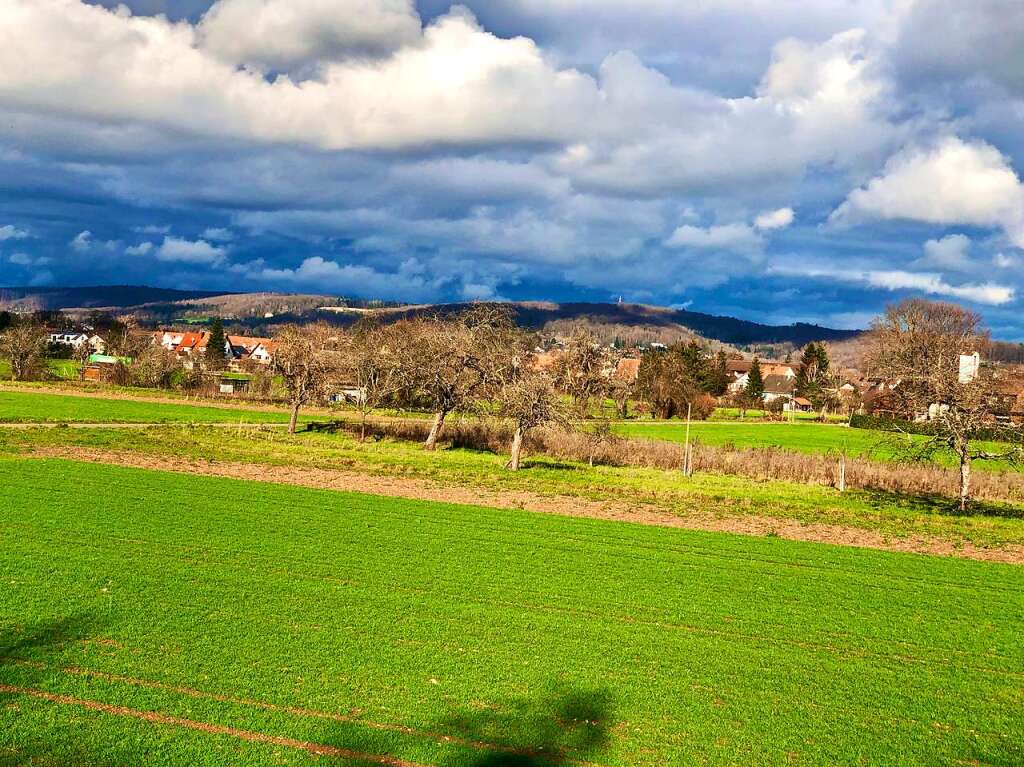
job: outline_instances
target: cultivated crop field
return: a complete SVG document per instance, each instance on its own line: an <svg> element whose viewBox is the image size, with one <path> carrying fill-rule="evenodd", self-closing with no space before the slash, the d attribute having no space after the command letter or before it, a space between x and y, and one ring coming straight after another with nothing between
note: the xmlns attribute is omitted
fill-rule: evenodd
<svg viewBox="0 0 1024 767"><path fill-rule="evenodd" d="M272 411L144 401L127 398L102 398L35 392L7 391L0 389L0 422L15 423L272 423L286 423L289 415L283 411Z"/></svg>
<svg viewBox="0 0 1024 767"><path fill-rule="evenodd" d="M1024 569L1006 565L678 530L52 460L0 458L0 690L0 764L91 765L400 764L449 765L556 764L1020 764L1024 757Z"/></svg>

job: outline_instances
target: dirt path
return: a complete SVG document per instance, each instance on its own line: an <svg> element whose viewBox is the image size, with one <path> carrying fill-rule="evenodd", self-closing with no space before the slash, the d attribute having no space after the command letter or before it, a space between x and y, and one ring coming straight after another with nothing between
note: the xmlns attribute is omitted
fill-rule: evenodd
<svg viewBox="0 0 1024 767"><path fill-rule="evenodd" d="M425 479L379 476L329 469L275 465L269 473L267 466L260 464L212 462L175 456L152 456L132 452L68 446L32 448L30 457L55 458L192 474L197 474L404 498L611 520L658 526L759 536L773 535L790 540L827 543L893 551L949 556L1024 565L1024 545L990 549L963 542L921 537L893 539L873 530L756 515L724 517L701 513L681 515L643 505L611 501L596 501L568 496L544 495L522 491L493 491L482 488L439 484Z"/></svg>

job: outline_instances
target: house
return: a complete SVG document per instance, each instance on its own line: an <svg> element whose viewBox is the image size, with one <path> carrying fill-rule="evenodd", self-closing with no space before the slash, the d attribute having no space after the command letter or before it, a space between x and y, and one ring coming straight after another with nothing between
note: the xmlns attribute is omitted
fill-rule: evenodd
<svg viewBox="0 0 1024 767"><path fill-rule="evenodd" d="M238 394L250 392L251 379L247 376L231 372L218 374L214 377L217 384L219 393L224 394Z"/></svg>
<svg viewBox="0 0 1024 767"><path fill-rule="evenodd" d="M48 342L52 344L68 346L76 349L79 348L88 341L88 334L80 331L62 330L50 330L48 333Z"/></svg>
<svg viewBox="0 0 1024 767"><path fill-rule="evenodd" d="M205 332L187 332L180 334L180 338L173 348L173 351L180 357L188 356L193 357L199 354L205 353L209 338L209 333Z"/></svg>
<svg viewBox="0 0 1024 767"><path fill-rule="evenodd" d="M270 364L279 345L269 338L228 335L227 342L231 352L230 358L241 361L248 360L261 364Z"/></svg>
<svg viewBox="0 0 1024 767"><path fill-rule="evenodd" d="M796 396L784 406L787 411L804 412L810 412L813 408L811 401L803 397Z"/></svg>
<svg viewBox="0 0 1024 767"><path fill-rule="evenodd" d="M780 399L788 402L794 398L795 394L795 376L788 376L780 374L767 375L763 378L764 388L763 398L766 404Z"/></svg>
<svg viewBox="0 0 1024 767"><path fill-rule="evenodd" d="M746 387L749 380L749 372L752 366L752 360L740 359L729 359L726 363L726 371L732 379L728 386L728 392L735 394L742 392ZM793 383L796 378L796 369L789 363L758 360L763 378L766 382L769 377L776 376L784 378ZM791 382L788 391L791 391L793 387Z"/></svg>
<svg viewBox="0 0 1024 767"><path fill-rule="evenodd" d="M175 351L177 346L182 342L185 334L181 332L167 331L156 331L154 334L154 342L166 349L170 351Z"/></svg>
<svg viewBox="0 0 1024 767"><path fill-rule="evenodd" d="M81 330L48 330L48 340L49 344L63 345L74 349L78 349L87 344L94 352L99 353L105 352L106 342L100 336L91 333L86 329Z"/></svg>
<svg viewBox="0 0 1024 767"><path fill-rule="evenodd" d="M891 382L879 379L868 381L861 394L861 411L869 414L876 415L894 417L899 414L900 406L894 393L901 382Z"/></svg>

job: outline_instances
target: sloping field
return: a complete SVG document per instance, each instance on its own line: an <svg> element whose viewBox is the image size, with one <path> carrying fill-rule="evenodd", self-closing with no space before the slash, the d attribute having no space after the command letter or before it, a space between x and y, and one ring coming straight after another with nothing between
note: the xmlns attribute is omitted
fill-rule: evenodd
<svg viewBox="0 0 1024 767"><path fill-rule="evenodd" d="M285 423L289 416L285 411L274 412L270 411L144 401L127 398L107 398L0 390L0 423L239 423Z"/></svg>
<svg viewBox="0 0 1024 767"><path fill-rule="evenodd" d="M1024 569L1003 565L639 526L61 461L5 458L0 470L0 764L92 765L421 764L437 765L894 764L1020 764L1024 757Z"/></svg>

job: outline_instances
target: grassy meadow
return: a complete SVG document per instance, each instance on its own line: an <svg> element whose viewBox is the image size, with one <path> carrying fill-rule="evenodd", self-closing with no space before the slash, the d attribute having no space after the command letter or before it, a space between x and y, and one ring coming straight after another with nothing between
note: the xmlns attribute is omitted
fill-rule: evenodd
<svg viewBox="0 0 1024 767"><path fill-rule="evenodd" d="M235 408L214 407L184 403L149 402L127 398L87 397L39 392L0 390L0 422L15 423L263 423L286 423L289 415L283 410L275 411Z"/></svg>
<svg viewBox="0 0 1024 767"><path fill-rule="evenodd" d="M33 451L88 450L115 451L143 457L158 465L163 458L262 466L271 477L275 467L338 470L370 476L425 480L443 486L475 488L500 494L528 493L544 496L612 503L638 512L653 511L679 516L725 519L768 518L810 524L823 523L876 532L888 538L928 537L989 548L1024 544L1024 510L1014 505L989 506L984 513L957 514L950 501L865 491L840 492L826 486L707 473L688 478L678 471L652 468L595 466L538 455L528 455L524 472L509 472L503 468L508 456L479 450L450 448L427 454L418 443L394 439L359 441L349 433L301 432L293 436L280 429L265 430L255 426L241 430L169 425L136 430L96 429L54 429L0 430L0 454L21 454Z"/></svg>
<svg viewBox="0 0 1024 767"><path fill-rule="evenodd" d="M0 536L0 764L93 765L421 764L426 765L903 764L1017 764L1024 760L1024 642L1024 569L1010 566L424 502L61 461L0 458ZM318 758L301 746L321 746Z"/></svg>
<svg viewBox="0 0 1024 767"><path fill-rule="evenodd" d="M709 445L731 445L738 447L779 448L809 454L838 454L844 452L850 456L859 456L880 460L893 460L905 455L908 447L925 442L926 437L865 429L850 428L839 424L763 422L727 422L700 421L690 423L690 439ZM678 421L634 421L613 424L613 431L620 436L683 443L686 437L686 423ZM1002 470L1008 468L1006 462L978 460L975 464L976 468ZM940 454L935 455L935 460L945 465L954 465L953 456ZM979 443L997 452L997 443Z"/></svg>

